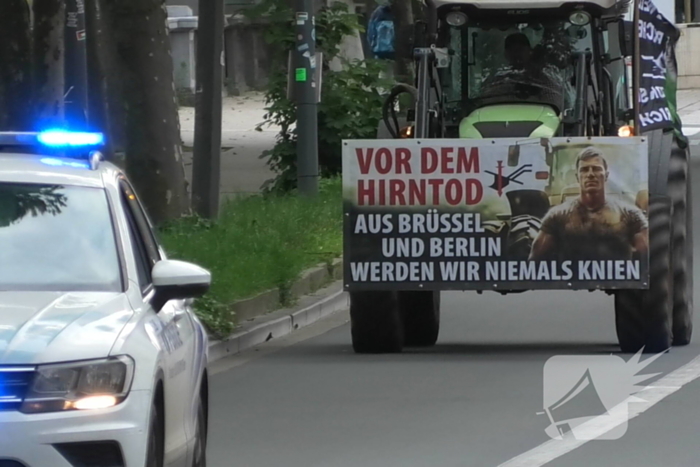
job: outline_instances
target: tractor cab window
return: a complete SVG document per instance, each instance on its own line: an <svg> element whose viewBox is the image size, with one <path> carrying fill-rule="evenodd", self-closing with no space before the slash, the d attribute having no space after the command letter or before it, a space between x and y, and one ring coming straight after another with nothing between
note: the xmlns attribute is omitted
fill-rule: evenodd
<svg viewBox="0 0 700 467"><path fill-rule="evenodd" d="M501 103L530 102L553 106L560 114L574 107L575 99L574 74L574 52L593 48L590 26L577 26L564 19L541 19L533 22L508 22L491 20L475 21L460 27L450 27L447 47L451 48L453 60L447 76L445 93L448 107L461 107L462 116L472 108Z"/></svg>

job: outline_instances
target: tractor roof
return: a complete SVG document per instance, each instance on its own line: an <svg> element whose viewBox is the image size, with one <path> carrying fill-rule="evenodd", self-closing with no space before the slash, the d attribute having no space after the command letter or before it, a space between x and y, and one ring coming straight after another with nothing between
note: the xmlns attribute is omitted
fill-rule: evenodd
<svg viewBox="0 0 700 467"><path fill-rule="evenodd" d="M437 7L448 5L473 5L479 8L486 9L529 9L552 8L558 8L567 4L588 4L595 5L603 9L607 10L617 6L624 7L628 7L632 0L530 0L434 0Z"/></svg>

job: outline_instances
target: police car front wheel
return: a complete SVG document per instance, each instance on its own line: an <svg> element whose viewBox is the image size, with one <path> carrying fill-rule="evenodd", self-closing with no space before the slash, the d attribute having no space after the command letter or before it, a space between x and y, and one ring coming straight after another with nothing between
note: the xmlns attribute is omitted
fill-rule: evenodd
<svg viewBox="0 0 700 467"><path fill-rule="evenodd" d="M164 463L164 429L162 421L162 417L161 408L155 400L151 410L148 446L148 451L146 467L163 467Z"/></svg>
<svg viewBox="0 0 700 467"><path fill-rule="evenodd" d="M194 453L192 467L206 467L206 455L207 435L206 418L204 404L202 398L199 398L198 407L196 433Z"/></svg>

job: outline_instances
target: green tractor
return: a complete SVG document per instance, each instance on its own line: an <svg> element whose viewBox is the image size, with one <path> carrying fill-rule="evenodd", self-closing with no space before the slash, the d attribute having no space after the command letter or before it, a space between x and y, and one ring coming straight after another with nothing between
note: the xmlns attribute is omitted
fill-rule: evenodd
<svg viewBox="0 0 700 467"><path fill-rule="evenodd" d="M648 184L631 196L649 219L649 285L641 289L592 288L614 295L617 332L622 352L655 352L690 343L692 331L692 249L689 151L681 133L670 128L641 132L641 111L633 96L639 95L639 64L642 59L633 24L638 21L635 2L629 0L425 0L427 21L416 25L415 59L416 71L414 86L397 85L386 100L377 139L459 139L464 141L505 138L540 141L545 145L551 138L644 137L648 140ZM440 291L412 287L390 290L374 289L350 290L352 342L357 353L399 352L406 346L433 346L437 341L440 324ZM483 224L488 234L501 238L513 257L526 257L531 250L546 211L566 200L568 175L557 169L548 147L546 160L531 161L534 172L543 174L541 187L510 191L497 217ZM415 104L403 117L397 116L398 95L410 93ZM518 145L508 152L508 166L516 167L523 163ZM672 106L675 82L666 80L665 88ZM554 196L550 188L557 183L563 186ZM525 290L499 289L500 293L519 293Z"/></svg>

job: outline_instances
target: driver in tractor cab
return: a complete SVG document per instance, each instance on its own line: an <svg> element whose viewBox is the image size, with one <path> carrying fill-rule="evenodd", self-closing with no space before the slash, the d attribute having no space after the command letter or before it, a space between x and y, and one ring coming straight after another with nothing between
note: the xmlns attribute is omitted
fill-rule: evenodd
<svg viewBox="0 0 700 467"><path fill-rule="evenodd" d="M484 96L491 94L502 94L500 86L504 85L508 86L509 92L513 92L517 89L524 90L529 97L537 97L542 98L552 92L556 92L560 85L552 80L544 70L544 65L532 45L529 38L524 33L519 32L508 35L505 40L503 55L505 59L505 66L497 70L485 80L482 86Z"/></svg>
<svg viewBox="0 0 700 467"><path fill-rule="evenodd" d="M504 54L507 61L512 68L517 69L528 69L532 63L533 49L527 36L522 33L515 33L508 36L505 41L505 49Z"/></svg>

